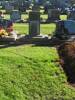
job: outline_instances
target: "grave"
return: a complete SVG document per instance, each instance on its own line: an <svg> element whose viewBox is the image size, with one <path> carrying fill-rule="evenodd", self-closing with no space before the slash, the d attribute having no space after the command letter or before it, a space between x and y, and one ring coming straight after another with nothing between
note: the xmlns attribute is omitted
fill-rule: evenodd
<svg viewBox="0 0 75 100"><path fill-rule="evenodd" d="M75 10L70 10L70 13L68 17L69 20L75 20Z"/></svg>
<svg viewBox="0 0 75 100"><path fill-rule="evenodd" d="M56 28L55 37L56 37L63 40L63 39L66 40L73 41L75 38L75 21L73 20L69 20L65 21L57 21Z"/></svg>
<svg viewBox="0 0 75 100"><path fill-rule="evenodd" d="M48 35L46 35L40 34L40 12L36 11L33 11L29 13L29 34L24 36L20 38L19 37L19 41L23 42L24 43L29 43L36 44L34 43L39 44L44 44L42 45L49 43L50 36L49 38Z"/></svg>
<svg viewBox="0 0 75 100"><path fill-rule="evenodd" d="M35 11L40 12L40 6L36 4L32 6L32 11Z"/></svg>
<svg viewBox="0 0 75 100"><path fill-rule="evenodd" d="M48 9L48 17L47 22L51 22L57 20L59 20L60 14L60 10L58 9Z"/></svg>
<svg viewBox="0 0 75 100"><path fill-rule="evenodd" d="M26 12L26 6L22 5L19 6L19 11L24 12Z"/></svg>
<svg viewBox="0 0 75 100"><path fill-rule="evenodd" d="M11 12L10 17L11 21L13 22L17 22L21 21L21 13L17 10L15 10Z"/></svg>
<svg viewBox="0 0 75 100"><path fill-rule="evenodd" d="M12 11L13 9L14 11L14 6L12 5L8 2L5 4L5 7L6 13L11 13Z"/></svg>
<svg viewBox="0 0 75 100"><path fill-rule="evenodd" d="M24 12L26 12L26 6L25 2L21 2L18 7L19 7L19 11Z"/></svg>
<svg viewBox="0 0 75 100"><path fill-rule="evenodd" d="M3 0L1 3L2 5L2 9L6 9L5 8L6 1Z"/></svg>
<svg viewBox="0 0 75 100"><path fill-rule="evenodd" d="M24 12L26 12L27 9L29 9L30 3L29 1L19 1L18 4L19 11Z"/></svg>
<svg viewBox="0 0 75 100"><path fill-rule="evenodd" d="M43 5L44 1L45 0L35 0L35 3L39 5Z"/></svg>
<svg viewBox="0 0 75 100"><path fill-rule="evenodd" d="M19 0L13 0L14 9L17 10L18 10L19 6L19 4L18 6Z"/></svg>
<svg viewBox="0 0 75 100"><path fill-rule="evenodd" d="M38 12L32 11L34 12L30 12L29 15L29 35L34 36L41 34L40 33L40 12Z"/></svg>
<svg viewBox="0 0 75 100"><path fill-rule="evenodd" d="M44 6L44 14L48 14L48 9L53 9L55 7L51 4L49 3L51 2L46 2Z"/></svg>

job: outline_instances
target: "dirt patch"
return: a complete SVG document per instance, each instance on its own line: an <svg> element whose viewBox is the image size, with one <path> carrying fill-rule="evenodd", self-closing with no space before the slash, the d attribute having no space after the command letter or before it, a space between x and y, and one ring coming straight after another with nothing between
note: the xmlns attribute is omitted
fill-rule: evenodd
<svg viewBox="0 0 75 100"><path fill-rule="evenodd" d="M71 42L66 42L60 45L59 46L57 49L60 59L61 63L61 65L65 73L66 73L68 82L73 83L71 84L75 84L75 41Z"/></svg>

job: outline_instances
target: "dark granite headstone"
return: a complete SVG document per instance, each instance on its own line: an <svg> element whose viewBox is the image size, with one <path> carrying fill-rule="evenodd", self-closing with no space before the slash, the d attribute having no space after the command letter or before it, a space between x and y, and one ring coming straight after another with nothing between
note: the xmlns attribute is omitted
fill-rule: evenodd
<svg viewBox="0 0 75 100"><path fill-rule="evenodd" d="M14 11L13 10L10 16L11 21L16 22L21 20L21 13L17 10Z"/></svg>
<svg viewBox="0 0 75 100"><path fill-rule="evenodd" d="M19 4L18 8L19 6L19 11L24 12L26 12L27 7L26 2L23 2L19 3Z"/></svg>
<svg viewBox="0 0 75 100"><path fill-rule="evenodd" d="M64 40L65 36L67 39L67 37L71 38L73 35L75 38L75 21L73 20L67 20L65 21L57 21L56 28L55 36L61 39L62 37Z"/></svg>
<svg viewBox="0 0 75 100"><path fill-rule="evenodd" d="M3 19L1 20L0 21L0 26L1 24L4 29L5 29L9 26L7 25L11 23L12 25L12 21L10 20Z"/></svg>
<svg viewBox="0 0 75 100"><path fill-rule="evenodd" d="M48 4L45 4L44 7L44 13L47 14L48 14L48 10L53 8L53 4L52 6L49 2Z"/></svg>
<svg viewBox="0 0 75 100"><path fill-rule="evenodd" d="M62 37L63 36L67 33L64 25L64 21L57 21L56 24L56 28L55 35L56 37L61 39Z"/></svg>
<svg viewBox="0 0 75 100"><path fill-rule="evenodd" d="M59 20L60 14L60 10L56 9L48 9L48 21L50 21Z"/></svg>
<svg viewBox="0 0 75 100"><path fill-rule="evenodd" d="M24 12L26 12L26 7L21 5L19 7L19 11Z"/></svg>
<svg viewBox="0 0 75 100"><path fill-rule="evenodd" d="M2 9L5 9L5 4L7 3L3 0L1 3L2 5Z"/></svg>
<svg viewBox="0 0 75 100"><path fill-rule="evenodd" d="M65 28L69 31L68 32L70 35L73 34L75 35L75 21L73 20L66 20L68 21L64 21Z"/></svg>
<svg viewBox="0 0 75 100"><path fill-rule="evenodd" d="M13 9L14 11L14 6L12 5L8 2L5 4L5 9L7 13L11 13L12 11Z"/></svg>
<svg viewBox="0 0 75 100"><path fill-rule="evenodd" d="M19 11L24 12L26 12L27 9L29 9L30 3L29 1L25 0L20 0L18 3L18 5Z"/></svg>
<svg viewBox="0 0 75 100"><path fill-rule="evenodd" d="M73 20L75 20L75 10L71 10L69 15L68 18L68 19Z"/></svg>
<svg viewBox="0 0 75 100"><path fill-rule="evenodd" d="M40 12L40 8L39 5L35 5L33 6L32 7L32 11L36 11Z"/></svg>
<svg viewBox="0 0 75 100"><path fill-rule="evenodd" d="M29 15L29 35L31 36L35 36L40 34L40 12L37 12L33 11L35 12L30 12Z"/></svg>

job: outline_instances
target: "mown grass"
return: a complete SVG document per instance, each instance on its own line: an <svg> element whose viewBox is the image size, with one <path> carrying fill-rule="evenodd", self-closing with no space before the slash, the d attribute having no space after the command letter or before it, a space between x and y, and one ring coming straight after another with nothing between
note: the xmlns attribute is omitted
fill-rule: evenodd
<svg viewBox="0 0 75 100"><path fill-rule="evenodd" d="M64 72L61 68L59 64L52 61L59 58L56 49L53 47L46 47L31 45L21 45L19 46L13 46L5 48L1 48L0 51L0 100L74 100L75 98L75 88L74 88L67 83L67 78ZM42 23L41 28L41 33L46 34L48 34L54 31L55 30L55 26L54 24L50 24L44 25ZM27 34L28 32L28 24L14 24L14 29L19 31L19 33Z"/></svg>
<svg viewBox="0 0 75 100"><path fill-rule="evenodd" d="M53 24L41 24L40 27L40 33L43 34L52 34L55 30L56 25L52 23ZM26 23L23 24L19 23L21 24L17 23L15 24L14 25L14 29L16 30L21 34L28 34L29 32L29 24L24 24Z"/></svg>
<svg viewBox="0 0 75 100"><path fill-rule="evenodd" d="M0 100L73 100L75 97L75 90L71 87L66 84L66 77L64 73L60 68L58 64L52 62L52 60L57 59L58 57L57 53L55 48L51 47L38 47L30 45L22 45L24 46L13 47L2 49L0 49Z"/></svg>

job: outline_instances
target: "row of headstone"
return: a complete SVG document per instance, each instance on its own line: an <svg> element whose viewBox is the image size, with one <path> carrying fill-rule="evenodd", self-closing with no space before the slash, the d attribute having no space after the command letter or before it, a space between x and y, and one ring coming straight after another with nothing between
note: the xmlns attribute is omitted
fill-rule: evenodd
<svg viewBox="0 0 75 100"><path fill-rule="evenodd" d="M61 10L59 9L48 9L48 17L47 22L58 20L59 20L59 16L61 15ZM15 22L17 20L21 20L21 12L18 10L12 10L10 14L10 17L13 22ZM68 19L75 20L75 10L69 10L71 11L67 11L69 12L68 15ZM40 7L37 5L35 5L32 7L32 11L34 11L37 12L35 11L40 12ZM11 9L10 8L9 3L7 9ZM10 10L6 10L8 11Z"/></svg>
<svg viewBox="0 0 75 100"><path fill-rule="evenodd" d="M10 19L14 22L18 22L17 21L21 20L21 12L18 10L13 10L10 15ZM40 15L40 9L38 5L34 5L32 9L32 12L37 12L38 14L38 11ZM33 14L34 16L34 13ZM29 13L29 15L30 15L30 14ZM35 19L34 18L34 20L35 20Z"/></svg>
<svg viewBox="0 0 75 100"><path fill-rule="evenodd" d="M4 0L1 2L2 8L6 10L6 12L11 12L13 10L18 10L22 12L26 12L26 9L29 9L30 3L30 1L17 0L6 1Z"/></svg>
<svg viewBox="0 0 75 100"><path fill-rule="evenodd" d="M71 9L73 10L67 10L66 13L61 13L61 10L59 9L48 9L48 21L55 20L59 20L60 19L59 16L64 14L68 16L66 17L70 20L75 20L75 10Z"/></svg>
<svg viewBox="0 0 75 100"><path fill-rule="evenodd" d="M56 26L56 34L59 38L61 37L68 36L66 37L71 36L74 36L75 34L75 21L73 20L66 20L64 21L58 20ZM35 36L40 35L40 12L36 11L33 11L29 13L29 35L31 36ZM52 11L53 13L53 10ZM57 14L57 11L56 12ZM55 15L54 14L54 16L55 16ZM50 16L50 18L51 18L51 17ZM57 18L58 18L58 17L57 16ZM71 37L69 37L69 38L70 38Z"/></svg>
<svg viewBox="0 0 75 100"><path fill-rule="evenodd" d="M59 10L53 9L49 9L48 13L48 17L47 22L56 21L54 20L59 20L60 12ZM10 19L14 22L16 22L20 20L21 20L21 14L19 10L13 10L10 15ZM33 8L33 12L36 12L35 8L34 10ZM37 11L38 12L39 12L38 8Z"/></svg>

